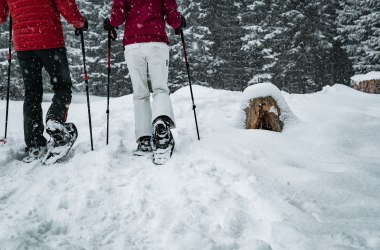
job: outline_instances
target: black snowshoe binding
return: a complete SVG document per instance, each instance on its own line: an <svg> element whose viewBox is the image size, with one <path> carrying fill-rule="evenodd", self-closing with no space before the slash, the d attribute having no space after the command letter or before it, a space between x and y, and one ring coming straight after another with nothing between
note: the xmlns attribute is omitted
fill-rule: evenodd
<svg viewBox="0 0 380 250"><path fill-rule="evenodd" d="M25 163L30 163L41 159L45 156L46 150L46 146L39 146L35 147L26 147L25 149L25 153L29 154L21 160Z"/></svg>
<svg viewBox="0 0 380 250"><path fill-rule="evenodd" d="M56 163L59 160L65 157L69 152L76 140L78 136L78 132L76 126L72 123L67 123L63 124L53 121L48 121L46 131L50 135L52 140L48 144L48 149L46 155L43 157L42 162L43 164L48 165Z"/></svg>
<svg viewBox="0 0 380 250"><path fill-rule="evenodd" d="M143 156L148 154L152 152L151 141L151 136L142 136L138 141L138 145L137 149L134 153L134 155L139 156Z"/></svg>
<svg viewBox="0 0 380 250"><path fill-rule="evenodd" d="M175 145L174 139L170 130L170 118L166 117L158 117L153 124L153 136L151 142L153 153L153 162L158 165L165 164L169 160L172 155Z"/></svg>

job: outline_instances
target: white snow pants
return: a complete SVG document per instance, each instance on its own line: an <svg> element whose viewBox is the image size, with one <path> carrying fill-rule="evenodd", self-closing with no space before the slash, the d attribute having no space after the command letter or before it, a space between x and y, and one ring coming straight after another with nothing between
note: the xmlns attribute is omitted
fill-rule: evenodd
<svg viewBox="0 0 380 250"><path fill-rule="evenodd" d="M169 94L168 83L169 49L169 47L166 43L156 42L151 42L147 43L138 43L125 46L125 57L132 82L133 90L134 109L135 117L135 131L136 141L143 136L152 136L152 121L156 118L163 115L170 117L173 123L170 127L175 128L173 111ZM148 70L153 92L153 102L151 108L150 98L150 94L147 81L147 76Z"/></svg>

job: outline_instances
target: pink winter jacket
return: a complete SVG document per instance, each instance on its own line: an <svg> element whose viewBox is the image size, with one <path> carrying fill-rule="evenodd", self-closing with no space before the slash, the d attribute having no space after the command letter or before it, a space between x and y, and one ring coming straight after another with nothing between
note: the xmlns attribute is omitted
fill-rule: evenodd
<svg viewBox="0 0 380 250"><path fill-rule="evenodd" d="M123 42L123 46L134 43L153 42L163 42L169 44L169 42L165 28L165 21L174 29L178 29L181 24L180 14L177 9L178 8L176 0L113 0L112 14L110 20L112 26L117 27L125 21L124 37Z"/></svg>

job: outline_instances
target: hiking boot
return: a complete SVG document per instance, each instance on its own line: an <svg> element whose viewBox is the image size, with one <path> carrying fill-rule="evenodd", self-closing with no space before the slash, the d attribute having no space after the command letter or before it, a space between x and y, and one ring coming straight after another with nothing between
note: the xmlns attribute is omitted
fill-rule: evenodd
<svg viewBox="0 0 380 250"><path fill-rule="evenodd" d="M144 137L140 137L138 141L138 145L137 149L134 153L134 155L139 156L143 156L147 154L152 152L152 148L150 142L151 144L151 136L142 136Z"/></svg>
<svg viewBox="0 0 380 250"><path fill-rule="evenodd" d="M46 132L50 135L54 142L54 145L52 146L62 146L70 142L72 136L64 124L57 122L53 120L49 120L46 125Z"/></svg>
<svg viewBox="0 0 380 250"><path fill-rule="evenodd" d="M174 148L175 144L174 139L170 130L170 126L171 120L168 116L161 116L156 118L153 124L153 134L151 144L153 151L153 162L158 165L161 165L167 162L172 155Z"/></svg>
<svg viewBox="0 0 380 250"><path fill-rule="evenodd" d="M48 148L47 152L43 158L41 162L47 165L53 164L65 157L69 152L76 140L78 136L78 132L75 125L72 123L68 123L62 124L52 120L47 121L46 129L47 133L52 137L52 141L48 143Z"/></svg>
<svg viewBox="0 0 380 250"><path fill-rule="evenodd" d="M24 157L22 161L26 163L28 163L41 159L45 155L47 150L46 146L39 146L35 147L27 147L26 146L25 151L28 155L25 157Z"/></svg>

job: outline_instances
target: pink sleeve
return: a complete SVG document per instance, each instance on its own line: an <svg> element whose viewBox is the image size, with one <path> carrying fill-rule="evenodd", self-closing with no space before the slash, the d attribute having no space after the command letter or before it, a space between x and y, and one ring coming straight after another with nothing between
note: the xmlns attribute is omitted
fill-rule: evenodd
<svg viewBox="0 0 380 250"><path fill-rule="evenodd" d="M180 13L178 11L178 6L176 2L176 0L164 0L164 13L166 17L166 21L172 28L176 30L177 29L180 27L181 23Z"/></svg>
<svg viewBox="0 0 380 250"><path fill-rule="evenodd" d="M75 1L76 0L55 0L56 5L58 9L61 14L70 24L74 26L74 28L82 28L84 25L85 20L84 18L79 11L79 10Z"/></svg>
<svg viewBox="0 0 380 250"><path fill-rule="evenodd" d="M121 25L126 19L127 15L127 0L113 0L112 13L110 19L110 23L113 27L117 27Z"/></svg>
<svg viewBox="0 0 380 250"><path fill-rule="evenodd" d="M6 1L4 0L0 0L0 24L4 23L5 22L6 22L8 15L8 8L6 4Z"/></svg>

